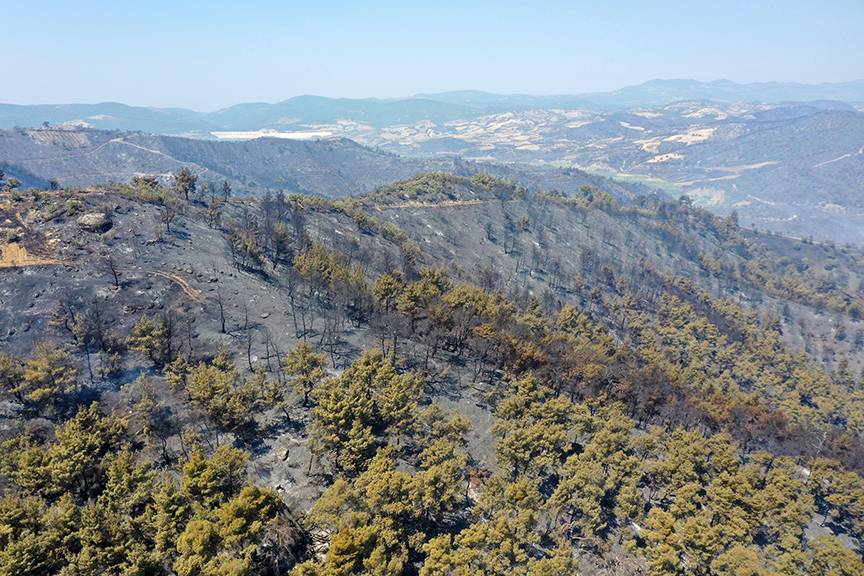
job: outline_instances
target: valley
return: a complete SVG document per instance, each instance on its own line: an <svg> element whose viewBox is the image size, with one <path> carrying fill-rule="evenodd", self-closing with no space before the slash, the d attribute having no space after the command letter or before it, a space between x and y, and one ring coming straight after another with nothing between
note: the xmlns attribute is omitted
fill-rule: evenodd
<svg viewBox="0 0 864 576"><path fill-rule="evenodd" d="M399 99L355 99L302 96L272 104L241 104L210 113L106 104L64 106L0 107L0 127L47 125L42 149L17 140L24 132L10 129L0 141L0 163L22 181L45 183L49 178L73 185L127 180L133 173L169 173L183 163L193 163L231 181L238 190L284 189L332 196L357 193L347 185L357 179L361 191L424 171L443 170L463 175L479 169L541 188L571 192L590 179L585 173L616 179L624 189L630 183L649 189L626 194L660 193L676 197L684 194L723 217L735 211L743 225L792 237L859 245L864 243L859 185L864 177L864 94L859 83L813 86L658 80L610 93L563 96L502 95L472 91L422 95ZM353 173L316 175L313 155L329 148L318 167L331 160L352 164ZM68 141L86 134L95 139L92 149L78 150ZM577 184L560 175L562 170L580 174ZM149 157L128 149L135 146L151 153ZM69 155L54 148L71 144ZM110 135L95 128L123 130ZM373 174L371 160L383 169ZM367 148L349 146L349 140Z"/></svg>
<svg viewBox="0 0 864 576"><path fill-rule="evenodd" d="M573 193L584 185L602 185L621 198L649 193L644 187L618 184L582 171L515 164L510 165L468 161L457 158L408 158L364 146L345 138L305 141L271 138L224 142L147 134L80 129L43 129L0 131L0 168L19 181L23 189L32 186L46 188L52 180L59 186L86 186L115 182L126 182L136 176L152 175L167 183L175 171L186 165L204 180L228 182L237 193L252 195L280 190L334 197L361 194L382 185L428 171L445 171L461 175L485 172L516 180L533 189L556 189Z"/></svg>
<svg viewBox="0 0 864 576"><path fill-rule="evenodd" d="M455 155L476 160L574 168L652 187L675 197L686 194L710 210L725 215L734 210L746 225L787 235L860 245L864 237L860 236L862 209L859 196L864 157L859 154L864 136L864 113L840 106L716 104L700 102L680 102L660 108L598 114L579 110L540 110L506 113L437 125L428 122L375 130L368 126L347 123L314 126L374 147L409 156ZM814 145L813 139L830 133L830 137Z"/></svg>

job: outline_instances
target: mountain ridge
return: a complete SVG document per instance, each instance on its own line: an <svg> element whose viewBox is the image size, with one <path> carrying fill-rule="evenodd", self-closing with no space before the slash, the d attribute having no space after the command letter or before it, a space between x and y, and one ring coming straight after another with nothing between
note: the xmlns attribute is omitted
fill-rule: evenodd
<svg viewBox="0 0 864 576"><path fill-rule="evenodd" d="M61 186L87 186L112 182L127 182L135 176L147 174L169 179L171 174L184 166L189 166L209 180L227 180L240 193L258 193L278 189L335 197L361 194L388 183L424 172L437 171L469 176L481 171L512 180L533 189L556 189L571 193L586 185L601 188L620 198L629 198L649 193L645 187L618 183L574 169L561 169L465 161L454 157L433 159L407 158L368 147L346 138L336 138L304 141L268 138L240 141L222 141L194 139L144 133L79 129L69 130L37 129L0 131L0 165L8 174L21 180L24 186L45 187L51 179Z"/></svg>
<svg viewBox="0 0 864 576"><path fill-rule="evenodd" d="M728 80L702 81L686 79L654 79L641 84L623 87L618 90L555 95L501 94L479 90L461 90L437 93L419 93L412 96L395 98L335 98L302 94L275 103L259 102L240 103L210 112L202 112L176 107L131 106L117 102L54 104L0 104L0 128L31 127L44 123L87 122L94 127L120 129L136 129L169 133L208 132L215 130L277 128L292 124L284 114L295 114L297 124L346 120L370 123L375 126L403 123L413 123L424 120L441 121L470 118L487 113L512 109L559 107L605 111L670 104L674 101L700 99L722 102L771 102L825 100L864 102L864 80L815 84L787 82L736 83Z"/></svg>

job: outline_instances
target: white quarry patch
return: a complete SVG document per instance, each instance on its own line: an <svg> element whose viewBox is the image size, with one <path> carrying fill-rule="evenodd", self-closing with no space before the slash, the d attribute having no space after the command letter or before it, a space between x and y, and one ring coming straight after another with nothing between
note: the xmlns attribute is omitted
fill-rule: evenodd
<svg viewBox="0 0 864 576"><path fill-rule="evenodd" d="M231 140L248 140L267 137L268 138L277 138L295 140L302 140L333 137L333 132L324 130L310 131L292 131L288 132L269 129L263 129L252 131L214 131L209 133L218 139Z"/></svg>
<svg viewBox="0 0 864 576"><path fill-rule="evenodd" d="M587 111L581 110L562 110L561 112L563 116L569 119L577 118L590 117L594 114Z"/></svg>
<svg viewBox="0 0 864 576"><path fill-rule="evenodd" d="M641 126L634 125L627 122L621 121L619 121L619 124L623 127L632 130L643 132L645 131L645 128Z"/></svg>
<svg viewBox="0 0 864 576"><path fill-rule="evenodd" d="M59 126L62 128L74 129L79 128L89 128L93 125L84 120L77 119L75 120L71 120L64 122Z"/></svg>

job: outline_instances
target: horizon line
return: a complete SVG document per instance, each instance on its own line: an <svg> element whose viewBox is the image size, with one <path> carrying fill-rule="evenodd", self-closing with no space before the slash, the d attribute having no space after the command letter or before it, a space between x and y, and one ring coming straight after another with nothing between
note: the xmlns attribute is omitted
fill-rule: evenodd
<svg viewBox="0 0 864 576"><path fill-rule="evenodd" d="M767 80L751 82L739 82L725 78L719 78L712 80L697 80L693 78L651 78L640 83L628 84L616 89L581 92L538 93L526 92L500 92L475 88L468 88L434 91L421 91L410 95L381 97L369 96L355 97L302 93L271 101L261 100L241 101L210 110L203 110L181 106L165 105L133 104L116 100L90 101L40 102L27 103L3 101L0 106L36 107L43 106L83 106L116 105L154 110L180 110L204 115L218 112L238 106L249 105L274 105L301 98L316 98L335 100L390 102L424 99L432 100L434 96L463 93L472 93L503 97L563 98L568 97L585 97L610 94L629 88L634 88L657 82L692 82L705 85L728 83L743 87L749 86L786 84L809 87L817 87L834 86L864 82L864 76L841 81L809 82L778 80Z"/></svg>

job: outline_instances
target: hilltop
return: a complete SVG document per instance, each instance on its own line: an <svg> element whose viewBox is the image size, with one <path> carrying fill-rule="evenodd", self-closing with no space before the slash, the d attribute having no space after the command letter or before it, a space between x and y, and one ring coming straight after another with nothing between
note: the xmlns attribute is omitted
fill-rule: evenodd
<svg viewBox="0 0 864 576"><path fill-rule="evenodd" d="M469 159L539 165L568 166L628 182L638 182L674 197L687 194L704 207L723 216L736 210L742 224L801 238L808 237L839 242L862 243L860 183L864 180L864 113L839 103L815 102L804 104L720 104L708 101L683 101L661 107L604 113L562 109L537 109L501 113L435 126L423 123L374 131L351 125L318 127L408 157L453 154Z"/></svg>

